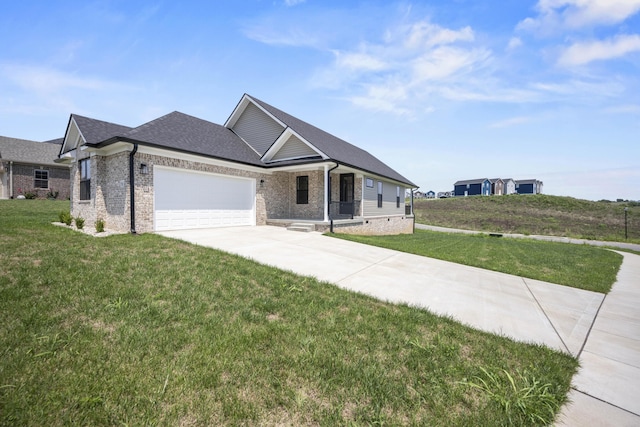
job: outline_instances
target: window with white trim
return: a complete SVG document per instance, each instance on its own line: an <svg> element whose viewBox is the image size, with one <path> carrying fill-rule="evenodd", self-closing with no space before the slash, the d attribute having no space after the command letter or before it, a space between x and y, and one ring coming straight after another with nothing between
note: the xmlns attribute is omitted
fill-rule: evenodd
<svg viewBox="0 0 640 427"><path fill-rule="evenodd" d="M91 181L90 158L79 160L80 178L80 200L91 200Z"/></svg>
<svg viewBox="0 0 640 427"><path fill-rule="evenodd" d="M49 187L49 171L45 170L35 170L34 173L34 188L39 189L48 189Z"/></svg>

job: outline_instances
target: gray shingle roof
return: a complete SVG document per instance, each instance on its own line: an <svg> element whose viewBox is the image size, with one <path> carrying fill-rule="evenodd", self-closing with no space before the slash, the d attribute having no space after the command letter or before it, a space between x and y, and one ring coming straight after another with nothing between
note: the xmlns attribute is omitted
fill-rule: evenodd
<svg viewBox="0 0 640 427"><path fill-rule="evenodd" d="M211 122L178 112L173 112L126 132L120 136L162 147L229 160L259 166L264 166L258 154L253 150L240 138L228 128Z"/></svg>
<svg viewBox="0 0 640 427"><path fill-rule="evenodd" d="M73 114L72 116L89 146L104 146L120 140L145 144L267 168L295 164L317 163L318 159L308 159L294 160L268 165L262 162L259 155L231 130L223 126L185 114L176 111L134 128L93 119ZM352 145L322 130L250 96L252 99L328 156L339 163L414 186L413 183L366 151Z"/></svg>
<svg viewBox="0 0 640 427"><path fill-rule="evenodd" d="M0 158L4 161L11 161L19 163L23 163L40 165L59 166L54 161L58 156L60 149L59 143L46 143L35 141L0 136Z"/></svg>
<svg viewBox="0 0 640 427"><path fill-rule="evenodd" d="M80 115L72 114L72 116L79 128L87 144L93 145L115 136L120 136L132 129L129 127L125 126L103 121L85 117Z"/></svg>
<svg viewBox="0 0 640 427"><path fill-rule="evenodd" d="M486 180L489 180L486 178L479 178L481 179L464 180L458 181L454 183L454 186L459 185L475 184L482 183Z"/></svg>
<svg viewBox="0 0 640 427"><path fill-rule="evenodd" d="M415 186L412 182L366 151L357 147L314 126L282 111L252 96L247 95L276 118L285 124L332 159L340 163L393 179L410 185Z"/></svg>

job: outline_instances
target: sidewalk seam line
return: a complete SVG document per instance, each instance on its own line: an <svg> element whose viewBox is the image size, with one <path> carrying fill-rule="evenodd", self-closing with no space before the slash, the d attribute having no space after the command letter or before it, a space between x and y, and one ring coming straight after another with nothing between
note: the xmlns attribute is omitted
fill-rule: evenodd
<svg viewBox="0 0 640 427"><path fill-rule="evenodd" d="M583 352L594 326L601 309L608 295L606 294L605 294L601 301L601 302L593 318L593 320L590 325L584 340L580 349L577 356L579 359Z"/></svg>
<svg viewBox="0 0 640 427"><path fill-rule="evenodd" d="M568 353L571 354L571 352L567 345L553 323L540 303L535 295L530 288L524 277L521 277L521 279L524 284L536 303L543 313L559 339Z"/></svg>
<svg viewBox="0 0 640 427"><path fill-rule="evenodd" d="M588 393L578 389L575 387L571 387L573 390L584 395L599 401L615 408L623 411L633 415L640 418L640 414L638 414L634 412L614 404L596 396L594 396Z"/></svg>

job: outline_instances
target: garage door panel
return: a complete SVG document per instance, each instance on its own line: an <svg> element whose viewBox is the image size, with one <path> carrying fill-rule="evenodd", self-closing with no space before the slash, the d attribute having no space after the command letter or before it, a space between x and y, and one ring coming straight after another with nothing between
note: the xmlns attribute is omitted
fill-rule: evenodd
<svg viewBox="0 0 640 427"><path fill-rule="evenodd" d="M203 228L255 224L255 193L253 181L249 179L174 169L162 168L154 168L154 196L155 230L161 230Z"/></svg>

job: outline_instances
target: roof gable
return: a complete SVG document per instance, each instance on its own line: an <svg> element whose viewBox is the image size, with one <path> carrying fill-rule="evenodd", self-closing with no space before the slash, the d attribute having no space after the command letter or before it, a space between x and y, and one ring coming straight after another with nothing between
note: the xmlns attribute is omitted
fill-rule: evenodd
<svg viewBox="0 0 640 427"><path fill-rule="evenodd" d="M485 182L485 181L490 182L489 179L485 178L479 178L481 179L476 179L468 180L456 181L458 182L454 183L454 186L460 185L475 184L481 184Z"/></svg>
<svg viewBox="0 0 640 427"><path fill-rule="evenodd" d="M247 99L247 102L241 102L241 110L238 109L234 112L233 125L227 126L231 129L262 157L283 132L286 126L275 119L256 104L249 98L245 96L243 99Z"/></svg>
<svg viewBox="0 0 640 427"><path fill-rule="evenodd" d="M349 166L415 186L414 184L384 163L366 151L357 147L314 126L282 111L256 98L245 95L256 103L276 119L290 128L301 138L312 146L318 151L324 154L327 158Z"/></svg>
<svg viewBox="0 0 640 427"><path fill-rule="evenodd" d="M131 129L130 127L90 118L74 114L72 114L70 118L64 138L60 153L61 154L71 151L84 144L94 145L112 137L123 134Z"/></svg>
<svg viewBox="0 0 640 427"><path fill-rule="evenodd" d="M322 154L310 144L300 137L291 129L287 128L266 153L261 160L267 163L279 161L310 158L315 157L323 159L327 159L327 156Z"/></svg>

